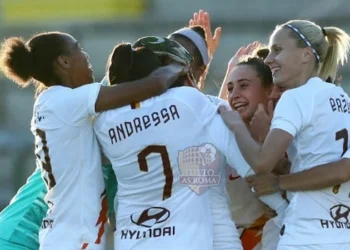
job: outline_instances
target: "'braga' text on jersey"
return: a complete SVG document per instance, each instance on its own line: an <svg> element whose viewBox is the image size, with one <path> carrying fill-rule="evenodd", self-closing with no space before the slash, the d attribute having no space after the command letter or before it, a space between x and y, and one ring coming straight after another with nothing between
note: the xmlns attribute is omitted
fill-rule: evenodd
<svg viewBox="0 0 350 250"><path fill-rule="evenodd" d="M112 144L116 143L125 139L136 133L143 131L153 126L155 127L162 123L167 123L175 120L180 118L176 105L170 105L169 107L161 109L160 111L152 113L148 115L144 115L139 117L135 117L132 121L127 121L120 124L115 127L109 129L108 132Z"/></svg>
<svg viewBox="0 0 350 250"><path fill-rule="evenodd" d="M350 104L348 98L347 99L344 95L340 94L340 97L336 98L329 98L330 105L333 112L350 113Z"/></svg>

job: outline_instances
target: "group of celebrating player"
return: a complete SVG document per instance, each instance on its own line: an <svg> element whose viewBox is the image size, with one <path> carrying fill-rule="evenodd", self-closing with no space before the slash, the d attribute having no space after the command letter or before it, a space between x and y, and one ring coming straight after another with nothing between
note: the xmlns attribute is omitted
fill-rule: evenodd
<svg viewBox="0 0 350 250"><path fill-rule="evenodd" d="M117 44L108 59L106 77L99 83L94 83L93 72L86 53L71 35L59 32L40 33L26 41L16 37L5 39L0 54L0 68L10 80L24 87L32 83L37 87L31 127L35 140L36 170L0 215L0 250L51 250L106 249L105 227L111 225L114 231L114 249L241 250L350 250L350 173L348 132L350 107L348 95L335 83L338 66L346 63L350 45L350 36L337 27L322 27L307 20L293 20L277 26L270 38L268 48L256 42L239 49L230 62L218 97L201 94L209 66L220 40L221 29L217 28L212 36L208 12L200 11L189 21L189 26L176 31L166 37L143 37L132 43Z"/></svg>

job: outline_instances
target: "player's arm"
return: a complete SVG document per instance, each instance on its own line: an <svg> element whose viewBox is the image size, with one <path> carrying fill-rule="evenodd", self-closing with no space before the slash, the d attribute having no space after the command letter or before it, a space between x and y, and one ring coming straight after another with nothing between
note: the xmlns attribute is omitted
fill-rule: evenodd
<svg viewBox="0 0 350 250"><path fill-rule="evenodd" d="M70 125L79 126L86 123L87 119L91 116L96 116L99 112L123 106L144 100L162 93L175 82L175 80L187 70L182 66L178 64L171 64L167 66L159 68L146 77L142 79L112 86L103 86L99 83L88 84L74 89L68 88L63 88L59 89L60 93L59 98L55 98L55 107L52 111L60 120Z"/></svg>
<svg viewBox="0 0 350 250"><path fill-rule="evenodd" d="M287 149L297 132L301 129L302 123L302 113L294 98L286 91L277 105L269 134L262 145L258 144L252 137L246 126L237 112L220 109L220 113L226 124L234 132L239 147L243 155L246 160L256 173L267 173L271 172L278 162L284 155Z"/></svg>
<svg viewBox="0 0 350 250"><path fill-rule="evenodd" d="M172 64L167 66L159 68L153 72L148 76L142 79L129 82L112 86L102 86L98 94L97 99L95 103L95 111L99 112L112 109L123 106L133 103L142 101L151 97L159 95L166 91L175 81L180 75L184 74L184 67L178 64Z"/></svg>
<svg viewBox="0 0 350 250"><path fill-rule="evenodd" d="M224 123L219 114L216 114L212 119L207 125L208 133L211 138L211 140L214 145L220 152L226 156L227 163L230 167L234 168L239 176L243 177L247 176L249 172L252 172L250 167L243 157L241 153L234 135L228 128Z"/></svg>
<svg viewBox="0 0 350 250"><path fill-rule="evenodd" d="M233 133L227 128L219 115L216 115L212 120L207 126L208 128L208 133L211 137L214 144L226 157L227 163L236 170L237 173L242 177L254 174L254 171L248 164L245 160L240 151ZM279 214L281 214L287 206L287 202L284 200L280 194L272 194L274 195L264 196L260 198L263 202L273 209Z"/></svg>
<svg viewBox="0 0 350 250"><path fill-rule="evenodd" d="M279 181L279 186L282 190L291 191L299 191L316 190L324 188L330 187L341 184L350 180L350 158L343 158L336 162L321 165L308 170L303 171L296 173L285 175L280 176Z"/></svg>
<svg viewBox="0 0 350 250"><path fill-rule="evenodd" d="M336 162L321 165L314 167L311 169L291 174L283 175L278 177L270 173L251 176L247 177L246 179L251 187L254 187L258 195L266 195L281 191L308 191L321 189L340 185L350 180L350 158L350 151L347 156Z"/></svg>

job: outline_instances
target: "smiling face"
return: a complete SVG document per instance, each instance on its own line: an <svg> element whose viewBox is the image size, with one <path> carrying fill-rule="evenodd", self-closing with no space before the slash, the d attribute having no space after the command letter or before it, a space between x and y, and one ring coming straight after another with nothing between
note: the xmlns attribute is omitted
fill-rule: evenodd
<svg viewBox="0 0 350 250"><path fill-rule="evenodd" d="M297 87L298 80L302 72L303 65L305 62L304 53L305 55L305 48L298 48L297 45L296 40L291 37L290 34L291 30L286 28L280 28L274 32L270 38L269 46L270 52L266 59L265 58L265 63L271 68L273 79L273 83L282 87L288 88L292 88Z"/></svg>
<svg viewBox="0 0 350 250"><path fill-rule="evenodd" d="M255 69L249 65L237 65L232 71L229 77L229 81L227 85L229 95L228 98L229 103L232 109L237 110L240 114L243 120L247 123L249 123L257 109L260 102L261 104L267 105L269 98L270 88L264 88L262 81Z"/></svg>

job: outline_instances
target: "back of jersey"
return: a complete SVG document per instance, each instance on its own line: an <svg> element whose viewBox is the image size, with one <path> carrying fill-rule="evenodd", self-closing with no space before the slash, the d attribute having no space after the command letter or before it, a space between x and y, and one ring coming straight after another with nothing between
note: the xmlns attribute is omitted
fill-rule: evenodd
<svg viewBox="0 0 350 250"><path fill-rule="evenodd" d="M205 125L216 113L216 107L203 95L207 103L199 102L197 107L191 104L197 102L196 96L203 98L201 93L194 89L185 87L168 90L164 95L150 99L138 104L103 113L98 118L95 124L95 131L106 155L112 162L118 181L118 192L117 231L115 235L115 249L189 249L193 250L206 249L213 249L213 223L211 215L209 197L207 189L219 181L218 173L220 164L220 154L210 142L210 136L207 132Z"/></svg>
<svg viewBox="0 0 350 250"><path fill-rule="evenodd" d="M276 108L272 127L284 129L294 136L293 142L288 151L292 164L291 173L299 172L320 165L340 160L349 147L348 133L350 128L350 99L342 88L325 82L318 78L312 78L304 85L284 93ZM308 244L319 244L348 242L350 237L349 224L350 201L349 197L350 181L339 186L312 191L302 192L289 192L288 196L291 203L286 212L286 229L281 240L285 244L292 244L296 242Z"/></svg>

